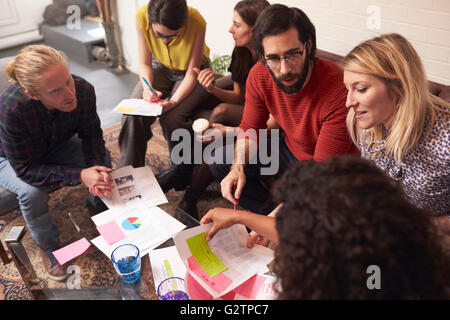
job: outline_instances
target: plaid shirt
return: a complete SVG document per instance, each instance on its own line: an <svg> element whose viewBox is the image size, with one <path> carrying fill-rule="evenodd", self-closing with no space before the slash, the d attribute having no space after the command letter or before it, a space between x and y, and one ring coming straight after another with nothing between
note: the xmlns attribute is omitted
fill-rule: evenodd
<svg viewBox="0 0 450 320"><path fill-rule="evenodd" d="M105 144L99 118L96 112L96 98L93 86L80 77L73 76L77 99L77 107L73 112L50 111L39 101L33 100L26 95L23 88L17 83L12 84L0 97L0 157L7 158L18 177L25 182L35 186L47 186L51 188L70 185L76 185L80 183L80 173L82 169L44 163L44 159L51 149L67 140L77 133L82 142L85 159L88 167L96 165L105 165Z"/></svg>

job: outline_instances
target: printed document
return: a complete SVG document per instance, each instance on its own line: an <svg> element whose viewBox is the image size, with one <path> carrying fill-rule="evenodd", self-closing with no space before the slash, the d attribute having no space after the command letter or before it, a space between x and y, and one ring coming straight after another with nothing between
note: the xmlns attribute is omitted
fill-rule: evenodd
<svg viewBox="0 0 450 320"><path fill-rule="evenodd" d="M168 202L166 197L155 177L150 166L135 168L130 165L112 171L110 174L113 180L114 188L110 196L102 197L102 200L109 209L125 208L127 203L139 199L143 201L148 206L156 206Z"/></svg>
<svg viewBox="0 0 450 320"><path fill-rule="evenodd" d="M140 251L141 257L150 251L169 239L175 234L187 227L158 207L149 207L141 200L128 203L125 207L118 209L110 209L96 215L91 218L97 227L108 225L113 221L122 231L126 237L109 245L102 234L90 241L101 250L106 256L110 257L113 250L122 244L129 243L136 245Z"/></svg>
<svg viewBox="0 0 450 320"><path fill-rule="evenodd" d="M181 258L191 276L215 299L226 294L243 283L256 274L266 272L267 266L274 258L273 250L263 246L257 245L250 249L246 247L246 242L248 238L248 233L243 225L236 225L219 231L208 244L214 255L228 268L211 279L222 275L230 279L231 283L223 290L217 292L205 279L194 272L189 268L189 261L193 255L189 248L187 240L197 235L207 231L212 227L211 223L184 230L174 236L174 242ZM202 261L196 261L201 265Z"/></svg>

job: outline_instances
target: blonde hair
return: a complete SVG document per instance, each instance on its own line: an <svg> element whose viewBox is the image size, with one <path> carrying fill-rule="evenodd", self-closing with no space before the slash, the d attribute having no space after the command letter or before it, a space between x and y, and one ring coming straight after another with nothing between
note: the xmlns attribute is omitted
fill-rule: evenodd
<svg viewBox="0 0 450 320"><path fill-rule="evenodd" d="M10 78L10 81L16 81L25 89L33 93L36 93L41 76L48 68L50 66L60 63L67 65L66 57L63 53L51 47L43 45L28 45L20 50L16 57L6 65L5 71Z"/></svg>
<svg viewBox="0 0 450 320"><path fill-rule="evenodd" d="M426 115L429 110L431 117L431 124L434 123L435 110L441 106L450 107L449 103L434 95L430 92L422 63L419 56L409 41L399 34L392 33L379 36L361 43L345 56L342 66L344 70L372 75L380 79L386 84L388 91L396 101L395 109L387 137L384 137L385 131L382 123L364 131L364 139L368 144L385 138L385 149L387 154L393 156L397 163L401 163L402 158L419 140L423 132ZM354 109L350 109L347 116L347 128L354 143L358 146L361 138L361 129L357 128Z"/></svg>

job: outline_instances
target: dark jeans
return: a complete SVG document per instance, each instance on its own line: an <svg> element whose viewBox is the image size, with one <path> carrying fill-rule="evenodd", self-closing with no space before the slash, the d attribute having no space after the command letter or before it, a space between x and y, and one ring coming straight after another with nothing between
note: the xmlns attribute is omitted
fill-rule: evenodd
<svg viewBox="0 0 450 320"><path fill-rule="evenodd" d="M292 154L287 147L284 140L284 133L280 133L279 137L269 136L268 139L279 139L279 146L278 150L271 150L271 157L278 160L279 165L277 173L273 175L265 175L261 174L261 169L270 165L262 165L258 154L255 164L247 164L244 170L246 177L246 183L242 191L241 197L239 200L239 205L252 212L267 215L278 205L272 201L270 191L265 188L262 181L267 180L279 179L281 176L290 165L299 162ZM231 165L226 163L227 153L234 152L234 145L229 144L220 148L224 149L216 152L218 153L223 152L223 164L212 163L208 166L215 180L221 182L230 171Z"/></svg>

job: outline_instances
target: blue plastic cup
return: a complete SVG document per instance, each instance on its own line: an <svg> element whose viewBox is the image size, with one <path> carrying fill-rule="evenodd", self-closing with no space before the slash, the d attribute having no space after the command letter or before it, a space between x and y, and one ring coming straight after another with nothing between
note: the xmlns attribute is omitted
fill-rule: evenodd
<svg viewBox="0 0 450 320"><path fill-rule="evenodd" d="M117 272L124 282L129 283L134 282L140 278L141 260L139 250L135 245L129 244L125 244L118 247L113 251L111 255L111 259L115 268Z"/></svg>

